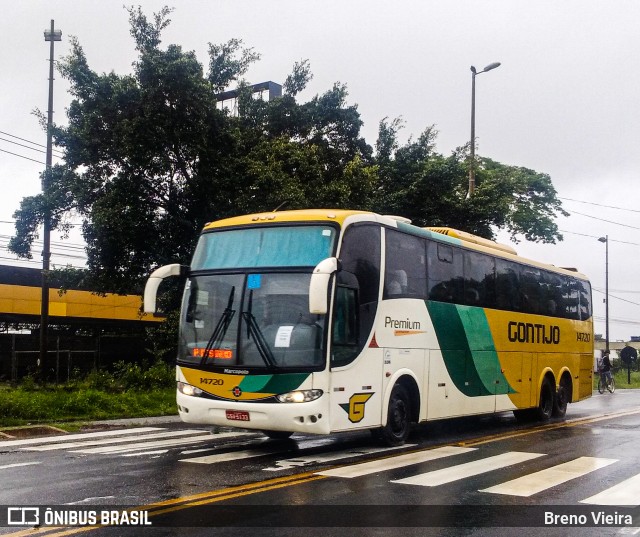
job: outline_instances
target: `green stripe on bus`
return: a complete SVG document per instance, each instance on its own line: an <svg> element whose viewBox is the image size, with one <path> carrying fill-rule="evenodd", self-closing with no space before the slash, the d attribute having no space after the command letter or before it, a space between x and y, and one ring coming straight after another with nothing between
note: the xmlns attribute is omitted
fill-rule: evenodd
<svg viewBox="0 0 640 537"><path fill-rule="evenodd" d="M498 394L515 393L502 373L502 367L494 343L487 317L483 308L467 306L457 306L458 313L464 326L473 361L484 386L491 392Z"/></svg>
<svg viewBox="0 0 640 537"><path fill-rule="evenodd" d="M486 316L483 309L432 301L428 301L427 305L436 333L446 368L457 389L469 397L499 394L514 393L501 371L501 367Z"/></svg>
<svg viewBox="0 0 640 537"><path fill-rule="evenodd" d="M308 377L309 373L301 373L297 374L260 375L245 376L239 386L243 392L252 393L261 393L276 394L285 393L297 389Z"/></svg>
<svg viewBox="0 0 640 537"><path fill-rule="evenodd" d="M302 384L310 375L309 373L293 373L289 374L285 374L273 375L271 379L264 389L267 392L277 394L286 393L298 389Z"/></svg>

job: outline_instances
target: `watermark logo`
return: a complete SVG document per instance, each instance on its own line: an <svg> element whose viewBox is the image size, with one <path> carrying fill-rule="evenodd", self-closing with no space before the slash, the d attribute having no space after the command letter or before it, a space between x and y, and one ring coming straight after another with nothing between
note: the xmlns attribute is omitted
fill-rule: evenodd
<svg viewBox="0 0 640 537"><path fill-rule="evenodd" d="M31 526L40 525L40 511L39 507L9 507L7 510L7 525Z"/></svg>

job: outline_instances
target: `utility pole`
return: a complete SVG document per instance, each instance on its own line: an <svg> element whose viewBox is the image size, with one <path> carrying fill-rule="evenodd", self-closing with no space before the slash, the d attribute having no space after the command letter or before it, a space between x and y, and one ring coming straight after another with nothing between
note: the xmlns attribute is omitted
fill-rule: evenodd
<svg viewBox="0 0 640 537"><path fill-rule="evenodd" d="M603 236L605 237L601 237L597 240L605 244L605 307L606 305L605 314L605 323L606 345L606 350L609 351L610 349L609 316L609 256L608 239L608 235Z"/></svg>
<svg viewBox="0 0 640 537"><path fill-rule="evenodd" d="M494 69L500 66L501 62L495 62L488 65L481 71L477 71L475 67L471 65L470 69L472 73L472 89L471 112L471 129L470 152L469 185L467 197L471 197L475 189L475 108L475 80L476 76L483 73Z"/></svg>
<svg viewBox="0 0 640 537"><path fill-rule="evenodd" d="M47 120L47 133L46 166L42 181L42 188L45 205L43 224L43 247L42 256L43 260L42 277L41 321L40 326L40 354L38 363L39 374L46 361L48 346L49 289L50 251L50 211L48 199L52 164L52 138L53 104L54 56L54 41L61 41L62 31L54 29L54 20L51 20L50 29L44 31L45 42L50 42L48 107Z"/></svg>

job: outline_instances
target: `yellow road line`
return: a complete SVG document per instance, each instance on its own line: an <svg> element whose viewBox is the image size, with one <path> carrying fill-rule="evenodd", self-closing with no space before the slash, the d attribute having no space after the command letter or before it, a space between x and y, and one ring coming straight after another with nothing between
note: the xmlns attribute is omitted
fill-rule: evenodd
<svg viewBox="0 0 640 537"><path fill-rule="evenodd" d="M529 429L521 430L511 433L501 433L480 438L466 442L460 442L456 444L462 446L487 444L495 441L525 436L546 431L588 424L615 418L623 417L631 415L640 414L640 406L634 409L611 413L600 416L589 418L578 418L563 422L546 424L535 427Z"/></svg>
<svg viewBox="0 0 640 537"><path fill-rule="evenodd" d="M149 518L159 515L177 511L200 505L204 505L257 493L315 481L326 477L316 475L311 471L300 474L271 479L264 481L191 495L128 509L128 511L144 510L149 512ZM104 528L109 526L94 525L96 526L31 528L14 533L2 535L1 537L62 537ZM108 510L110 506L103 506L103 510Z"/></svg>
<svg viewBox="0 0 640 537"><path fill-rule="evenodd" d="M312 471L228 488L210 491L150 504L130 509L131 510L145 510L149 512L149 518L160 515L185 509L196 506L219 502L248 495L311 482L323 479L327 476L317 475ZM589 418L579 418L563 422L546 424L527 429L484 436L472 440L455 443L456 445L465 446L479 445L497 441L540 433L545 431L578 426L626 416L640 414L640 406L636 408ZM0 536L3 537L62 537L99 529L109 526L87 526L68 528L61 527L31 528ZM397 455L397 453L380 457L376 460L389 458ZM428 450L451 444L442 444L434 446L429 446ZM406 453L424 451L424 449L403 452ZM108 505L103 509L109 509ZM339 465L334 468L342 467Z"/></svg>

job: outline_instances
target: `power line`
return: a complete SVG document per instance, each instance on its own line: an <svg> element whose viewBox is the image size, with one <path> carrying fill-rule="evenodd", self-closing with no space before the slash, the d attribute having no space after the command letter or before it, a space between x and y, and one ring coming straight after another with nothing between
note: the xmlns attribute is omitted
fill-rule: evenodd
<svg viewBox="0 0 640 537"><path fill-rule="evenodd" d="M613 298L623 302L625 302L629 303L633 305L640 306L640 303L635 302L613 295L612 296L610 292L609 294L609 298ZM606 295L606 293L596 288L591 288L595 291Z"/></svg>
<svg viewBox="0 0 640 537"><path fill-rule="evenodd" d="M9 224L14 225L16 222L16 220L0 220L0 224ZM68 223L70 224L66 224L71 227L76 227L84 225L81 223Z"/></svg>
<svg viewBox="0 0 640 537"><path fill-rule="evenodd" d="M0 135L1 134L29 143L29 144L45 148L46 150L46 145L31 141L9 133L2 131L0 131ZM60 151L54 149L53 151L60 153ZM15 143L17 142L8 141L11 143Z"/></svg>
<svg viewBox="0 0 640 537"><path fill-rule="evenodd" d="M563 197L558 196L558 200L559 199L576 202L579 203L588 204L596 206L631 212L640 213L640 210L632 209L625 208L607 205L598 203L579 200Z"/></svg>
<svg viewBox="0 0 640 537"><path fill-rule="evenodd" d="M35 151L46 154L46 151L32 147L4 138L0 137L0 141L8 142L9 143ZM60 155L54 155L54 157L58 158L62 158L62 156Z"/></svg>
<svg viewBox="0 0 640 537"><path fill-rule="evenodd" d="M41 268L41 264L39 261L26 259L14 258L10 257L0 256L0 260L6 260L20 263L33 264L37 265ZM56 266L61 266L65 267L68 266L60 263L56 263L52 263L55 269ZM70 265L73 268L80 268L78 269L86 268L86 266Z"/></svg>
<svg viewBox="0 0 640 537"><path fill-rule="evenodd" d="M39 164L45 165L45 163L28 157L2 149L0 149L0 151L6 153L28 160L35 162Z"/></svg>
<svg viewBox="0 0 640 537"><path fill-rule="evenodd" d="M73 259L78 259L86 261L88 259L87 256L73 255L72 254L55 251L51 251L52 255L59 257Z"/></svg>
<svg viewBox="0 0 640 537"><path fill-rule="evenodd" d="M566 233L592 238L598 239L601 237L597 236L588 234L581 233L565 230L558 230L562 233ZM635 243L626 241L616 240L609 238L609 242L614 242L624 244L632 245L636 246L640 246L640 243Z"/></svg>
<svg viewBox="0 0 640 537"><path fill-rule="evenodd" d="M625 227L632 229L640 230L640 227L632 226L625 224L604 219L596 217L575 211L571 211L572 214L575 214L594 219L600 221Z"/></svg>
<svg viewBox="0 0 640 537"><path fill-rule="evenodd" d="M610 318L609 321L614 324L623 324L636 325L640 325L640 321L639 321L628 319ZM604 322L607 318L600 316L593 316L594 320Z"/></svg>
<svg viewBox="0 0 640 537"><path fill-rule="evenodd" d="M83 249L86 247L82 244L78 243L70 243L58 241L53 241L50 243L59 247L69 248L76 249ZM0 234L0 240L11 240L12 236ZM38 239L34 239L34 244L40 244L44 241Z"/></svg>

